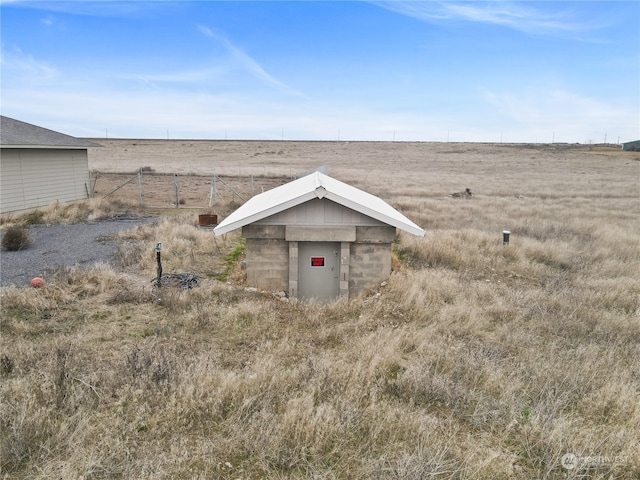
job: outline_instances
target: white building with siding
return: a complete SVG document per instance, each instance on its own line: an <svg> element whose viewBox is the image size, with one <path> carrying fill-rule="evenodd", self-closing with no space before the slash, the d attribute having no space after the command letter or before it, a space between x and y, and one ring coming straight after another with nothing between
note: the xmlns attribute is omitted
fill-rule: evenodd
<svg viewBox="0 0 640 480"><path fill-rule="evenodd" d="M101 146L94 143L0 115L0 213L14 213L31 210L57 202L68 202L85 199L89 196L90 184L88 161L88 148Z"/></svg>

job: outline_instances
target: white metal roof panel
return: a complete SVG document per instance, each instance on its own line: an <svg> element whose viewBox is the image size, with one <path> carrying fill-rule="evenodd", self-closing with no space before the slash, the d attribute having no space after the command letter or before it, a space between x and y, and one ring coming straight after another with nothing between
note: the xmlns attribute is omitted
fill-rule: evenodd
<svg viewBox="0 0 640 480"><path fill-rule="evenodd" d="M426 232L380 198L318 172L314 173L255 196L236 210L219 224L214 230L215 235L220 235L280 212L315 198L326 198L351 209L418 236L423 236Z"/></svg>

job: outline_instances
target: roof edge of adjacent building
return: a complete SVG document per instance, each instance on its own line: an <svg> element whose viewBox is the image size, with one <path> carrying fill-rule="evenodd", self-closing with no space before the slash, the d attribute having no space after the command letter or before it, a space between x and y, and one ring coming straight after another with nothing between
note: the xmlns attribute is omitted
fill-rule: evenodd
<svg viewBox="0 0 640 480"><path fill-rule="evenodd" d="M32 124L15 119L0 114L0 147L4 149L77 149L98 148L103 146L96 143Z"/></svg>

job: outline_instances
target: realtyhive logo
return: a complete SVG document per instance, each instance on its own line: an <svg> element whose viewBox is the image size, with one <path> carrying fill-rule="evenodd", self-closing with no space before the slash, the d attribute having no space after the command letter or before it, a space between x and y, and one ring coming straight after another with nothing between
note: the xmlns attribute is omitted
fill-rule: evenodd
<svg viewBox="0 0 640 480"><path fill-rule="evenodd" d="M593 468L622 464L626 463L626 458L620 455L614 456L604 456L600 455L596 456L579 456L572 453L566 453L561 459L561 463L562 467L568 470L576 469Z"/></svg>

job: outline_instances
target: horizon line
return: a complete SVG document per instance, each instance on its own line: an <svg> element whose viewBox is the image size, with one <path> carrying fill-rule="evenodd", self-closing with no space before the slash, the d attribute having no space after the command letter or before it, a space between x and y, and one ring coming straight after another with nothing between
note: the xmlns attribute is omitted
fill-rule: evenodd
<svg viewBox="0 0 640 480"><path fill-rule="evenodd" d="M80 139L92 141L117 140L118 141L131 141L135 140L144 141L161 141L165 142L180 141L194 141L198 142L202 141L219 142L259 142L302 143L409 143L474 144L509 145L573 145L596 146L619 146L625 143L633 142L637 140L631 140L627 142L597 142L588 143L576 142L545 142L531 141L513 142L491 141L453 141L431 140L346 140L335 139L331 140L313 139L304 140L284 139L230 139L208 138L190 138L186 137L182 138L138 137L90 137L75 137Z"/></svg>

